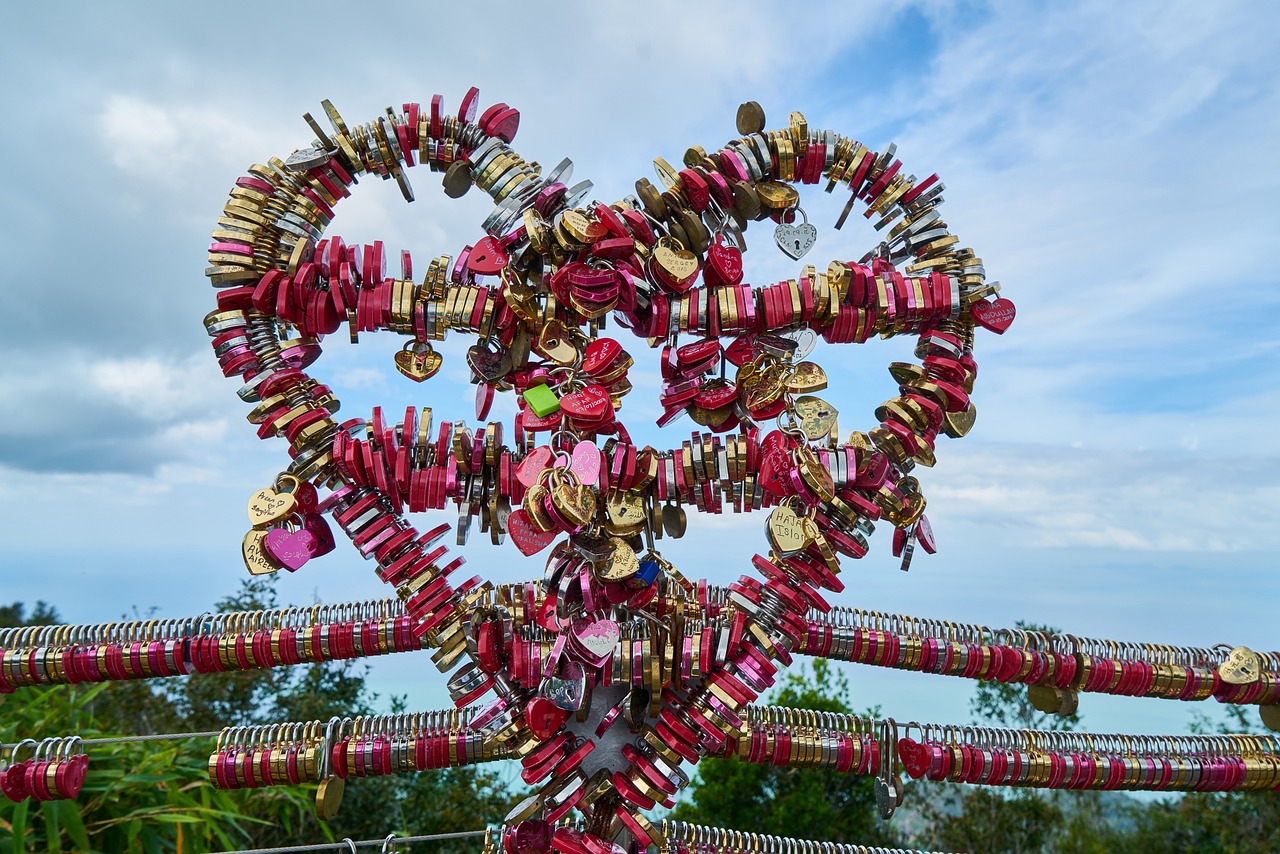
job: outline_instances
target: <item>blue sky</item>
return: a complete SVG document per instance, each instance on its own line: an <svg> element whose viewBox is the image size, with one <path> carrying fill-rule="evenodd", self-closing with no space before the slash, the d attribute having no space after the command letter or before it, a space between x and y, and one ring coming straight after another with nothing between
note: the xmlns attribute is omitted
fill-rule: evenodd
<svg viewBox="0 0 1280 854"><path fill-rule="evenodd" d="M732 137L736 105L755 98L777 126L791 110L877 148L896 140L906 170L946 181L945 219L1019 307L1007 336L980 335L976 430L938 448L939 465L922 477L941 551L900 574L881 531L868 558L847 566L842 604L1006 627L1021 617L1083 635L1198 645L1226 642L1274 650L1280 461L1270 433L1280 416L1274 266L1280 78L1273 40L1280 15L1272 4L830 4L782 26L779 4L560 4L533 12L527 4L432 9L390 2L377 20L341 21L350 8L323 2L265 12L262 5L230 2L200 13L181 5L85 6L72 17L29 4L9 11L1 156L11 166L1 187L0 388L8 415L0 424L0 599L54 602L69 621L98 621L154 606L165 616L197 613L238 584L246 498L281 468L285 448L257 440L199 325L214 298L202 275L209 231L232 183L245 167L309 142L302 114L330 97L348 119L366 121L386 106L442 93L452 110L469 84L523 112L517 149L547 165L569 155L605 201L627 194L657 154L675 162L690 143L713 147ZM339 208L334 233L413 250L419 262L474 242L487 209L475 194L455 203L414 169L418 202L406 206L393 185L366 178ZM397 340L369 338L357 349L331 338L315 371L338 389L347 418L417 404L470 416L460 340L446 347L446 370L418 388L390 368ZM957 680L852 667L858 700L902 719L964 721L970 685ZM878 342L816 353L837 379L828 395L847 429L872 427L871 409L894 392L884 365L908 353L909 342ZM688 575L731 581L762 541L760 516L693 519L690 537L663 549ZM350 548L345 547L279 582L283 600L296 603L372 598L390 593ZM1183 732L1195 708L1169 702L1086 696L1080 706L1096 731ZM802 202L821 235L808 260L857 259L875 239L860 217L838 233L832 226L844 200L817 193ZM443 684L425 657L401 656L374 664L374 686L424 707L443 702ZM658 411L655 359L631 345L637 363L628 423L649 426ZM538 571L511 550L472 546L467 555L476 571L509 581ZM798 267L753 233L746 278L756 285L795 275ZM646 441L675 443L654 428L640 427Z"/></svg>

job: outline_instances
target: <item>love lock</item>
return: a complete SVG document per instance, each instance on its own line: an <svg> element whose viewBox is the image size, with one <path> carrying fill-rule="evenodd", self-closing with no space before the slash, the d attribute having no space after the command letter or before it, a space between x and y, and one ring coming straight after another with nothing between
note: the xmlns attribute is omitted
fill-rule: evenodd
<svg viewBox="0 0 1280 854"><path fill-rule="evenodd" d="M796 206L795 211L800 214L803 219L802 223L798 225L784 222L777 226L774 233L775 242L784 253L794 260L798 260L809 252L816 241L818 234L816 227L808 222L807 215L802 208Z"/></svg>

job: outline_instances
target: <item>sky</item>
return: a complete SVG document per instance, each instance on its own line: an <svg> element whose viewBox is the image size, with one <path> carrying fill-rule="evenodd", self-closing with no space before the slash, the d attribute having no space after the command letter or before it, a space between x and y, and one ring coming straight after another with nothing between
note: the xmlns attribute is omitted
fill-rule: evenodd
<svg viewBox="0 0 1280 854"><path fill-rule="evenodd" d="M901 573L880 530L866 559L847 563L838 604L1002 627L1023 619L1083 636L1201 646L1223 643L1275 650L1280 459L1271 432L1280 421L1280 289L1274 269L1280 76L1274 45L1280 7L1262 3L817 3L785 27L782 4L605 3L440 5L388 2L349 21L351 7L320 1L268 10L261 4L84 4L74 14L26 3L7 11L0 159L12 165L0 187L0 401L0 600L53 603L68 622L199 614L239 584L246 500L284 465L284 443L257 440L232 380L221 378L200 322L215 298L202 273L210 231L231 186L246 167L310 143L303 116L327 97L353 122L439 91L452 112L469 85L522 111L516 150L548 166L567 156L604 202L622 198L660 155L675 163L689 145L718 146L733 137L736 106L756 99L776 127L793 111L878 149L895 141L906 171L946 181L944 218L1019 308L1007 335L978 334L977 426L964 441L942 440L937 467L920 475L940 549ZM437 189L438 176L410 170L418 201L406 206L393 184L366 177L340 207L330 233L414 251L418 264L476 241L488 207L478 192L454 202ZM443 373L422 387L401 378L390 364L400 339L365 335L357 348L331 337L313 371L338 391L346 418L431 404L439 417L473 417L460 339L447 342ZM856 702L904 721L967 722L972 685L959 679L848 666ZM909 355L911 341L874 341L862 347L818 348L843 431L873 427L872 409L895 392L884 366ZM688 575L728 583L763 545L762 516L691 518L689 536L662 549ZM284 603L380 598L391 593L347 544L277 582ZM1099 732L1180 733L1209 705L1087 695L1079 703L1086 727ZM807 188L801 202L820 235L806 262L859 259L876 241L862 217L833 229L844 199ZM423 654L373 661L372 686L424 709L447 703L442 680ZM640 438L670 448L692 427L656 431L658 379L655 355L628 339L637 363L625 414ZM466 555L476 572L504 582L538 574L537 561L473 542ZM750 231L745 278L758 285L797 275L799 266Z"/></svg>

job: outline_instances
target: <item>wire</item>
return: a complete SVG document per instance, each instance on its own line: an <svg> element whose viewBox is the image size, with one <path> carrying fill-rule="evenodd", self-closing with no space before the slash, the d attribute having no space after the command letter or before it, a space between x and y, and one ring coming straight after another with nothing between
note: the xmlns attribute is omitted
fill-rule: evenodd
<svg viewBox="0 0 1280 854"><path fill-rule="evenodd" d="M318 843L306 845L283 847L244 849L228 852L223 854L290 854L294 852L327 851L349 851L353 848L385 846L389 841L393 846L423 842L475 837L487 834L486 830L471 831L404 837L390 836L384 839L357 841L347 839L334 843Z"/></svg>
<svg viewBox="0 0 1280 854"><path fill-rule="evenodd" d="M168 733L132 736L106 737L81 739L80 743L86 746L123 743L175 740L188 740L218 738L222 731L209 731L207 732ZM0 750L13 748L17 744L10 744L0 743Z"/></svg>

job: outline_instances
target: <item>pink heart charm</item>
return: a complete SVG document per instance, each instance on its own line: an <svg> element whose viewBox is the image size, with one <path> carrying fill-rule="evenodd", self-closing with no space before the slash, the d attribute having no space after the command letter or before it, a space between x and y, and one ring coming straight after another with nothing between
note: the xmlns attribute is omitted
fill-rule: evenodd
<svg viewBox="0 0 1280 854"><path fill-rule="evenodd" d="M907 773L914 779L919 779L927 772L931 761L930 750L926 744L916 742L909 738L901 738L897 746L899 756Z"/></svg>
<svg viewBox="0 0 1280 854"><path fill-rule="evenodd" d="M523 508L516 508L507 519L507 531L519 551L526 556L531 556L539 552L551 543L559 535L558 531L543 531L535 525Z"/></svg>
<svg viewBox="0 0 1280 854"><path fill-rule="evenodd" d="M537 482L542 471L552 466L553 453L549 446L540 446L527 455L517 466L515 472L517 479L526 489L531 488Z"/></svg>
<svg viewBox="0 0 1280 854"><path fill-rule="evenodd" d="M708 266L724 285L734 286L740 283L743 275L742 256L739 250L721 243L710 245L707 251L707 258Z"/></svg>
<svg viewBox="0 0 1280 854"><path fill-rule="evenodd" d="M615 621L608 619L593 620L588 617L577 621L572 626L573 638L586 663L592 667L598 667L604 664L612 655L620 637L620 629Z"/></svg>
<svg viewBox="0 0 1280 854"><path fill-rule="evenodd" d="M315 536L304 528L295 531L279 528L269 531L264 540L263 547L269 559L290 571L296 571L314 556L317 544Z"/></svg>
<svg viewBox="0 0 1280 854"><path fill-rule="evenodd" d="M972 317L975 323L997 334L1002 334L1011 324L1015 318L1016 308L1013 302L1006 298L999 298L992 302L980 301L974 304L971 308Z"/></svg>
<svg viewBox="0 0 1280 854"><path fill-rule="evenodd" d="M305 516L304 529L315 538L315 547L311 557L320 557L334 550L336 546L332 531L327 521L318 513Z"/></svg>
<svg viewBox="0 0 1280 854"><path fill-rule="evenodd" d="M571 454L570 469L585 486L594 487L598 486L601 465L601 454L594 442L582 441L576 444Z"/></svg>
<svg viewBox="0 0 1280 854"><path fill-rule="evenodd" d="M595 374L612 364L623 352L623 348L616 340L609 338L597 338L586 347L581 369L590 374Z"/></svg>
<svg viewBox="0 0 1280 854"><path fill-rule="evenodd" d="M476 243L469 256L467 262L468 268L471 272L482 275L497 275L509 263L509 257L493 237L485 237Z"/></svg>
<svg viewBox="0 0 1280 854"><path fill-rule="evenodd" d="M592 384L578 391L569 394L560 399L560 405L561 411L573 418L586 422L599 422L613 409L607 390L599 384Z"/></svg>
<svg viewBox="0 0 1280 854"><path fill-rule="evenodd" d="M781 497L787 494L787 480L793 467L786 438L780 431L773 431L762 440L760 448L760 485L775 495Z"/></svg>

